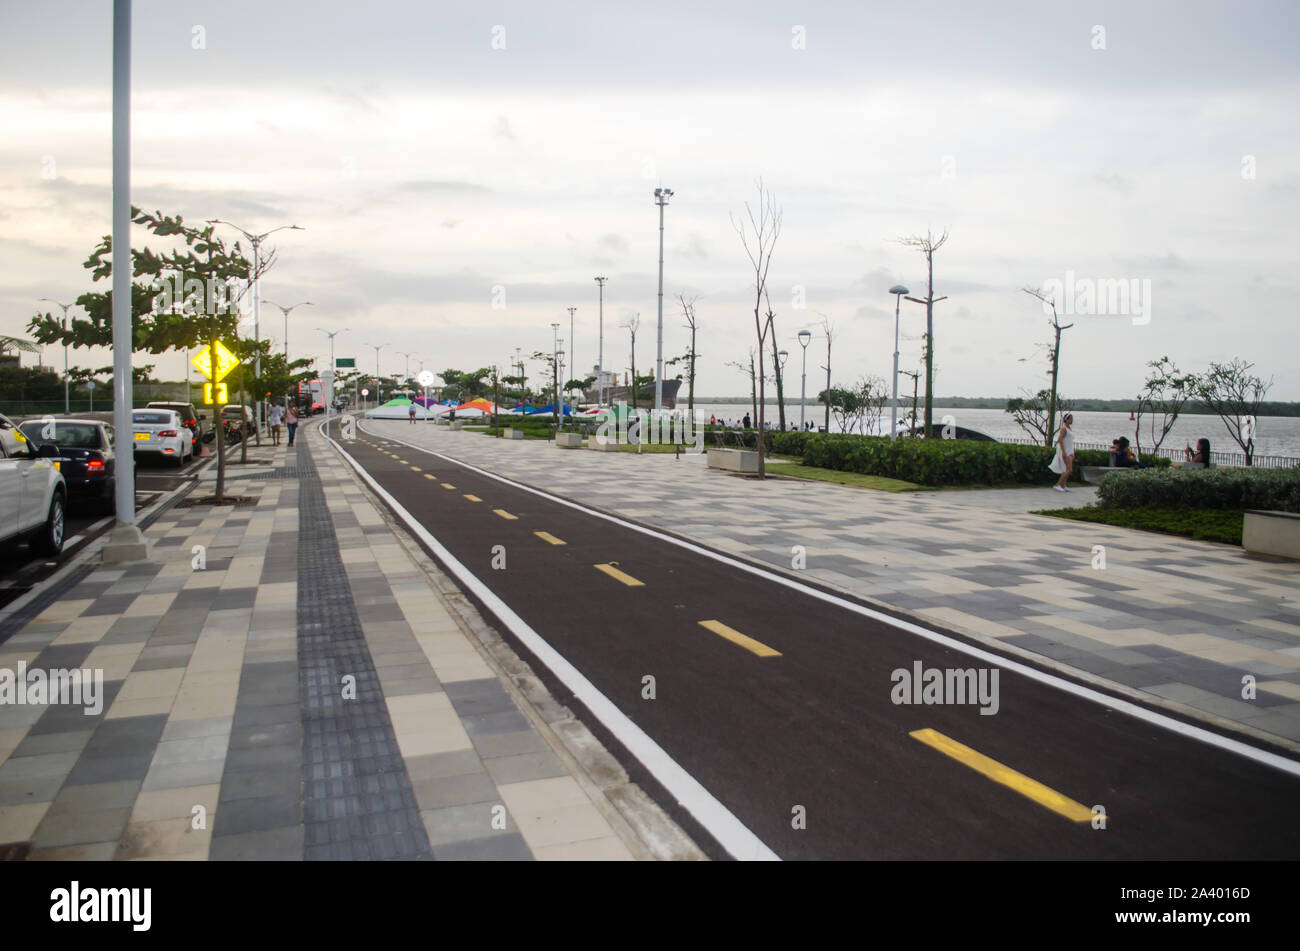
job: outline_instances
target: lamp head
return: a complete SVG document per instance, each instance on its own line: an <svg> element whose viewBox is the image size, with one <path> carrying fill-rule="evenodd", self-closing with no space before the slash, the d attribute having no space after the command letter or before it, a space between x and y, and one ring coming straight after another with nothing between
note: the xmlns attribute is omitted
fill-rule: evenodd
<svg viewBox="0 0 1300 951"><path fill-rule="evenodd" d="M900 284L894 286L890 289L889 293L897 295L906 295L910 293L908 288Z"/></svg>

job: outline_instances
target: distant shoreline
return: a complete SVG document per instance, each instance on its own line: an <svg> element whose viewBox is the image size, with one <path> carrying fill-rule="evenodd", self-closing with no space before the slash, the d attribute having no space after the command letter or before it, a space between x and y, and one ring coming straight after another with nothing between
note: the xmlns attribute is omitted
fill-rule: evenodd
<svg viewBox="0 0 1300 951"><path fill-rule="evenodd" d="M947 408L971 408L1004 410L1009 397L997 398L941 397L935 399L933 406ZM1136 408L1136 400L1085 399L1074 399L1072 409L1078 412L1119 412L1128 413ZM1300 402L1284 402L1266 401L1260 405L1259 416L1292 417L1300 416ZM749 397L710 397L696 396L695 404L750 405L754 401ZM1181 410L1182 414L1215 416L1215 412L1203 404L1189 401ZM800 405L798 397L787 397L785 401L787 407ZM899 406L911 407L911 398L903 400L900 393ZM804 405L822 407L821 403L809 398ZM776 406L776 400L769 395L765 405ZM684 407L687 400L679 395L678 404Z"/></svg>

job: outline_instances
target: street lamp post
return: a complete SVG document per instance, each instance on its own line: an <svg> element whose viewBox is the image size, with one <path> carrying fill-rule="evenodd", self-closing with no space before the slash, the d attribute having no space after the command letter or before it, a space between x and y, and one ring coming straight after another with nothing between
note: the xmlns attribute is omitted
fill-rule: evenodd
<svg viewBox="0 0 1300 951"><path fill-rule="evenodd" d="M803 351L801 386L800 427L801 432L805 430L806 375L806 366L807 348L811 339L811 332L805 329L796 334Z"/></svg>
<svg viewBox="0 0 1300 951"><path fill-rule="evenodd" d="M64 342L63 346L64 362L65 397L65 414L70 414L70 390L68 372L68 346L66 341L68 329L68 310L76 303L63 304L50 298L42 298L38 300L54 303L63 310L63 320Z"/></svg>
<svg viewBox="0 0 1300 951"><path fill-rule="evenodd" d="M891 406L891 441L897 438L898 378L899 370L899 317L902 297L910 294L909 288L899 284L891 288L889 292L896 296L895 346L893 354L893 380Z"/></svg>
<svg viewBox="0 0 1300 951"><path fill-rule="evenodd" d="M227 221L213 218L206 222L210 224L224 224L233 228L241 233L249 240L254 252L253 284L254 336L256 342L254 375L261 378L260 353L260 252L261 242L270 235L280 230L306 230L296 225L281 226L259 234L253 234ZM263 420L263 401L256 399L255 423L259 438ZM286 322L286 347L287 345L287 320Z"/></svg>
<svg viewBox="0 0 1300 951"><path fill-rule="evenodd" d="M284 317L285 336L284 337L284 352L286 364L286 369L288 362L288 348L287 341L288 337L287 322L289 314L293 309L302 306L314 306L313 302L307 301L297 303L286 308L269 300L262 301L281 310Z"/></svg>
<svg viewBox="0 0 1300 951"><path fill-rule="evenodd" d="M782 375L789 355L787 351L783 349L778 352L779 365ZM784 414L784 401L782 397L781 404L781 408L782 417Z"/></svg>
<svg viewBox="0 0 1300 951"><path fill-rule="evenodd" d="M375 349L376 353L376 397L375 406L378 407L381 399L382 391L382 385L379 373L379 351L390 344L386 343L381 345L362 344L365 346Z"/></svg>
<svg viewBox="0 0 1300 951"><path fill-rule="evenodd" d="M556 429L558 433L561 421L558 398L559 354L558 322L552 322L553 336L553 408Z"/></svg>
<svg viewBox="0 0 1300 951"><path fill-rule="evenodd" d="M330 378L330 392L326 407L327 423L328 424L335 397L335 388L334 384L336 371L334 349L334 337L341 333L348 332L348 328L344 328L340 330L332 332L326 331L322 328L315 328L320 332L324 333L329 338L330 358L330 364L329 368Z"/></svg>
<svg viewBox="0 0 1300 951"><path fill-rule="evenodd" d="M599 293L599 324L598 363L597 369L598 383L598 401L602 406L604 403L604 382L603 359L603 288L607 280L606 276L596 276L594 280L598 283Z"/></svg>
<svg viewBox="0 0 1300 951"><path fill-rule="evenodd" d="M659 257L658 302L657 349L655 389L655 409L657 415L662 409L663 349L663 247L664 225L664 209L674 192L670 189L660 187L654 190L655 203L659 206Z"/></svg>
<svg viewBox="0 0 1300 951"><path fill-rule="evenodd" d="M414 353L400 352L399 350L398 355L404 356L406 360L405 367L405 379L408 384L410 380L409 367L410 357L418 355Z"/></svg>

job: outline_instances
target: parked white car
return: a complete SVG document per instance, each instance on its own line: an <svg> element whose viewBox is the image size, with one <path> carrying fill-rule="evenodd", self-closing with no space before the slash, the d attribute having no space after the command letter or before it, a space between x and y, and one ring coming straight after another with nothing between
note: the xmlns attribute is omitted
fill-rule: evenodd
<svg viewBox="0 0 1300 951"><path fill-rule="evenodd" d="M161 458L174 460L178 467L183 466L186 460L192 458L195 452L193 431L185 426L180 414L173 410L158 408L146 408L132 410L134 449L137 458L143 455L156 455Z"/></svg>
<svg viewBox="0 0 1300 951"><path fill-rule="evenodd" d="M50 457L57 453L54 445L38 450L8 418L0 414L0 542L28 540L43 555L59 555L63 548L65 525L66 485L57 462Z"/></svg>

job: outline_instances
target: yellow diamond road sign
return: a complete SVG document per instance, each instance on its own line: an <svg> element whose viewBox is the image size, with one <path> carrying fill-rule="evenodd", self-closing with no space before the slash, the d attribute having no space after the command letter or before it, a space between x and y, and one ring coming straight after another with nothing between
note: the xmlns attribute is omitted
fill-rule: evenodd
<svg viewBox="0 0 1300 951"><path fill-rule="evenodd" d="M239 361L220 340L215 345L217 360L216 374L211 372L211 349L208 345L202 348L192 359L192 363L201 374L214 382L219 382L235 368L239 365Z"/></svg>

